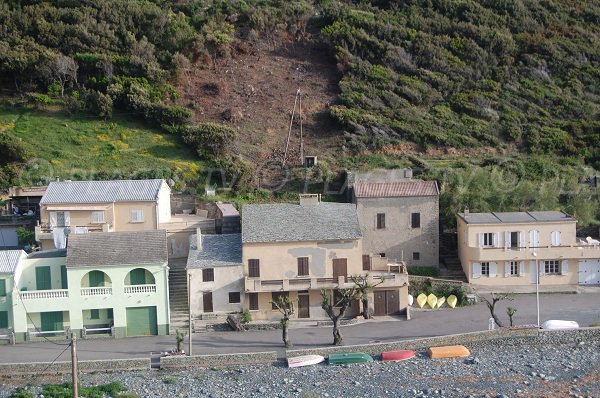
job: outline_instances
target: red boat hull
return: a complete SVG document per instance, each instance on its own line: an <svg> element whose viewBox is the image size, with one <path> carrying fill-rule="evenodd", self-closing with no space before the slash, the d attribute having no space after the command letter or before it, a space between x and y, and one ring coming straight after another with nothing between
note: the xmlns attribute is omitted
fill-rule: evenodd
<svg viewBox="0 0 600 398"><path fill-rule="evenodd" d="M381 355L381 360L384 361L398 361L407 360L412 358L415 357L415 351L409 350L393 350L395 351L391 351L383 352Z"/></svg>

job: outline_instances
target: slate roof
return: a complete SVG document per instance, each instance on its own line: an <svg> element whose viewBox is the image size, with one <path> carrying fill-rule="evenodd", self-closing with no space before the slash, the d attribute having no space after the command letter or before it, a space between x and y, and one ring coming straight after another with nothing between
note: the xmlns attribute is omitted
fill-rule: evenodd
<svg viewBox="0 0 600 398"><path fill-rule="evenodd" d="M556 222L559 221L576 221L576 219L563 211L532 211L530 212L502 212L480 213L470 213L465 217L464 213L458 213L458 217L462 219L468 224L501 224L524 223Z"/></svg>
<svg viewBox="0 0 600 398"><path fill-rule="evenodd" d="M40 202L42 204L81 203L81 204L92 203L106 203L136 201L157 201L161 186L166 182L161 179L153 179L151 180L124 180L102 181L54 181L49 184L45 193Z"/></svg>
<svg viewBox="0 0 600 398"><path fill-rule="evenodd" d="M302 205L296 204L264 204L244 205L242 209L242 243L279 242L306 241L347 240L358 239L362 237L355 204L321 202L317 204Z"/></svg>
<svg viewBox="0 0 600 398"><path fill-rule="evenodd" d="M23 250L4 250L0 252L0 273L13 273L18 265L21 258L28 256Z"/></svg>
<svg viewBox="0 0 600 398"><path fill-rule="evenodd" d="M354 193L357 198L395 197L433 196L438 196L439 193L436 181L409 180L411 181L403 181L380 183L368 183L364 182L354 184Z"/></svg>
<svg viewBox="0 0 600 398"><path fill-rule="evenodd" d="M223 203L217 202L216 205L220 211L223 217L232 217L239 216L239 212L237 210L233 205L234 204L227 203Z"/></svg>
<svg viewBox="0 0 600 398"><path fill-rule="evenodd" d="M67 251L67 267L92 267L126 265L161 264L168 261L166 230L152 230L145 231L93 233L73 235L69 235Z"/></svg>
<svg viewBox="0 0 600 398"><path fill-rule="evenodd" d="M187 268L210 268L222 266L242 265L242 247L241 234L208 234L202 235L202 246L201 250L197 250L196 234L190 236L190 249L187 262Z"/></svg>

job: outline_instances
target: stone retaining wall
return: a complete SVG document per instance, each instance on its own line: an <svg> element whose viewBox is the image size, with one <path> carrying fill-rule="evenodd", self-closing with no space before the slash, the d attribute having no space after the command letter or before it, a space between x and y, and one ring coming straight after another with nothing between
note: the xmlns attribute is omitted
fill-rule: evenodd
<svg viewBox="0 0 600 398"><path fill-rule="evenodd" d="M180 356L162 357L160 360L160 369L172 369L196 367L202 367L206 368L217 367L240 366L262 364L271 365L277 362L277 354L274 350L270 352L263 352L236 354L204 355L192 356Z"/></svg>
<svg viewBox="0 0 600 398"><path fill-rule="evenodd" d="M78 361L78 369L80 372L107 371L144 370L149 370L151 365L151 360L148 358L140 359L106 360L82 361ZM24 363L0 364L0 374L38 374L42 373L53 374L71 373L71 361L68 362L56 362L49 367L49 363Z"/></svg>

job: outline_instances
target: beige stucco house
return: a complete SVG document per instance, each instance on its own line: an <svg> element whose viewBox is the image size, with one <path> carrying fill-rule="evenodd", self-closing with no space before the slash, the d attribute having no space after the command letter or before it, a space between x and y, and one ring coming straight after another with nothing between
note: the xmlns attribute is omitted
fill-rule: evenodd
<svg viewBox="0 0 600 398"><path fill-rule="evenodd" d="M459 258L469 282L475 285L511 287L510 286L535 285L539 274L539 285L600 284L600 246L576 238L576 219L568 214L561 211L471 213L467 211L457 214L457 234Z"/></svg>
<svg viewBox="0 0 600 398"><path fill-rule="evenodd" d="M163 179L148 180L81 181L54 181L49 184L40 202L41 225L36 228L36 239L41 245L42 250L64 248L66 243L65 230L69 234L77 234L91 232L113 232L157 230L161 224L171 220L170 188Z"/></svg>
<svg viewBox="0 0 600 398"><path fill-rule="evenodd" d="M356 204L363 240L363 252L368 255L378 255L393 261L402 262L410 266L439 266L439 190L436 182L413 179L411 169L399 169L397 170L379 170L363 173L352 173L349 185L352 195L352 201Z"/></svg>
<svg viewBox="0 0 600 398"><path fill-rule="evenodd" d="M354 204L320 202L318 195L301 197L301 204L269 204L245 205L242 210L242 255L244 282L244 296L243 307L251 312L253 319L276 320L282 315L269 303L281 294L288 295L296 304L295 318L328 318L321 308L321 289L335 289L353 287L350 276L369 274L373 277L384 275L388 278L371 293L371 311L378 315L398 313L406 310L408 298L408 281L405 269L388 269L387 264L367 270L363 268L362 236ZM348 311L347 315L356 315L360 312L359 303L355 303Z"/></svg>
<svg viewBox="0 0 600 398"><path fill-rule="evenodd" d="M190 236L190 250L186 267L189 279L191 312L193 319L212 318L216 315L222 315L242 311L244 296L244 278L243 271L241 233L204 235L198 230L197 234Z"/></svg>

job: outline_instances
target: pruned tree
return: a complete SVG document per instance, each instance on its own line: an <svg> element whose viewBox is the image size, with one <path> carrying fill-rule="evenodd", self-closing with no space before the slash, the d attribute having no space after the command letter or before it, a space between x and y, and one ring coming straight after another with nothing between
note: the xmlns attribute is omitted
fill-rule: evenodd
<svg viewBox="0 0 600 398"><path fill-rule="evenodd" d="M510 325L511 327L514 326L513 321L513 317L514 315L517 311L517 309L513 307L508 307L506 311L509 318Z"/></svg>
<svg viewBox="0 0 600 398"><path fill-rule="evenodd" d="M71 82L72 83L77 84L77 74L78 66L74 59L61 53L59 53L47 63L45 70L48 77L51 81L59 84L61 91L61 97L64 97L64 93L67 83Z"/></svg>
<svg viewBox="0 0 600 398"><path fill-rule="evenodd" d="M333 345L341 345L343 340L342 334L339 329L340 321L348 307L350 306L353 300L357 299L357 291L356 286L348 289L338 289L334 292L329 289L321 289L321 296L322 300L321 305L322 308L333 322Z"/></svg>
<svg viewBox="0 0 600 398"><path fill-rule="evenodd" d="M280 322L282 326L282 338L286 348L291 348L292 344L289 338L289 320L291 315L294 314L294 304L287 294L280 294L275 300L271 302L277 309L282 315Z"/></svg>
<svg viewBox="0 0 600 398"><path fill-rule="evenodd" d="M362 313L364 319L370 319L371 316L369 312L369 292L375 287L379 285L385 281L385 276L382 276L380 281L376 283L372 283L369 279L369 275L368 273L364 275L356 275L350 277L351 281L355 284L357 299L361 301L363 306Z"/></svg>
<svg viewBox="0 0 600 398"><path fill-rule="evenodd" d="M496 295L491 291L491 301L485 297L481 296L480 297L486 304L489 310L494 321L499 327L503 327L502 323L498 317L495 313L495 307L498 302L504 300L514 300L509 294L504 294Z"/></svg>

